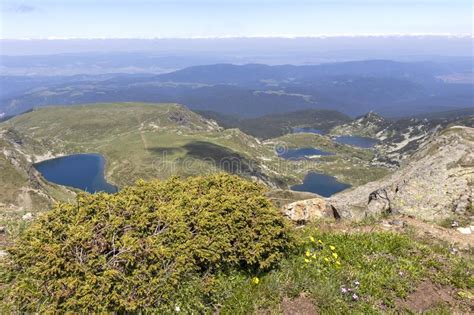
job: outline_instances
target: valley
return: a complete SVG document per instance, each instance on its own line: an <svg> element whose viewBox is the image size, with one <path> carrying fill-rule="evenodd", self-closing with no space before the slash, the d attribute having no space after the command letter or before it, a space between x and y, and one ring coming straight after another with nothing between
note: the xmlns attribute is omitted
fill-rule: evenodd
<svg viewBox="0 0 474 315"><path fill-rule="evenodd" d="M370 150L339 144L325 136L307 133L290 134L280 137L263 141L246 134L237 129L223 129L215 121L204 118L179 105L164 104L118 103L116 104L101 104L67 107L53 107L35 110L11 119L0 124L3 140L15 146L25 162L21 169L32 169L33 164L52 158L81 153L97 153L105 158L105 178L112 184L122 188L133 183L138 179L167 178L175 175L188 176L220 171L235 173L258 180L273 188L286 188L301 181L309 171L316 171L336 177L339 181L353 185L359 185L380 177L387 173L387 169L374 167L370 163L375 154ZM303 147L311 147L330 152L327 156L310 156L302 160L287 160L278 156L278 150L290 150ZM21 190L21 184L16 189Z"/></svg>
<svg viewBox="0 0 474 315"><path fill-rule="evenodd" d="M234 128L238 123L226 128L219 125L221 121L203 117L181 105L172 104L120 103L104 103L37 109L10 119L0 124L1 137L4 144L2 155L12 177L19 178L14 181L6 179L9 189L2 190L1 202L3 206L25 212L42 210L54 200L67 200L79 190L48 182L40 174L35 164L41 165L54 158L79 154L96 154L104 160L104 180L120 189L132 184L138 180L165 179L175 175L185 177L223 171L240 175L265 184L270 190L287 189L293 186L297 190L318 193L327 197L347 187L357 187L376 181L397 170L402 163L440 131L452 125L474 126L474 117L435 119L430 120L413 118L395 121L386 119L372 112L351 121L336 112L297 112L284 115L257 118L262 121L254 126L264 126L269 130L277 130L278 137L264 139L257 129L248 129L255 137ZM300 184L318 176L325 177L329 190L319 191L318 185ZM320 128L322 134L304 131L308 128ZM349 144L340 143L341 136L347 141L356 141ZM375 144L367 146L368 139ZM320 120L313 117L322 114Z"/></svg>

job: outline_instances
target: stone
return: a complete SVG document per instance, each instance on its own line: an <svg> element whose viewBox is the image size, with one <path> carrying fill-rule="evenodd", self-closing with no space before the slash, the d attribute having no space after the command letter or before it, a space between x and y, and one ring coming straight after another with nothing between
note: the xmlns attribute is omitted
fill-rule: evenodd
<svg viewBox="0 0 474 315"><path fill-rule="evenodd" d="M8 254L6 251L0 250L0 259L1 259L7 256Z"/></svg>
<svg viewBox="0 0 474 315"><path fill-rule="evenodd" d="M470 227L459 227L461 228L457 228L457 231L462 234L467 235L471 234L472 232Z"/></svg>
<svg viewBox="0 0 474 315"><path fill-rule="evenodd" d="M265 196L269 198L276 207L280 209L286 205L297 201L316 198L321 196L316 194L308 192L304 192L280 189L272 189L265 193Z"/></svg>
<svg viewBox="0 0 474 315"><path fill-rule="evenodd" d="M419 150L404 161L403 166L395 172L380 180L347 190L332 196L328 199L329 204L334 207L343 219L361 220L367 217L396 213L432 222L438 222L451 217L455 214L467 216L472 208L472 175L474 171L474 128L458 126L454 126L436 133L421 145Z"/></svg>
<svg viewBox="0 0 474 315"><path fill-rule="evenodd" d="M325 199L317 197L319 198L315 198L294 202L289 204L282 207L283 214L293 221L298 223L303 224L324 218L338 218L339 216L330 206Z"/></svg>
<svg viewBox="0 0 474 315"><path fill-rule="evenodd" d="M28 221L33 219L33 217L32 213L29 212L24 215L22 217L23 220Z"/></svg>
<svg viewBox="0 0 474 315"><path fill-rule="evenodd" d="M407 224L402 220L393 220L389 222L390 225L399 227L403 227Z"/></svg>

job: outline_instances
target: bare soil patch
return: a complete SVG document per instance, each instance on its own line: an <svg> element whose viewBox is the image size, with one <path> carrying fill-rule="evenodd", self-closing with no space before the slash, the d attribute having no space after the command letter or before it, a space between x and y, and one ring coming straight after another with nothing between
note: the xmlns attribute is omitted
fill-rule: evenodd
<svg viewBox="0 0 474 315"><path fill-rule="evenodd" d="M303 295L300 295L299 297L291 299L289 298L284 298L282 304L282 310L284 315L314 315L319 314L317 307L313 304L311 300Z"/></svg>
<svg viewBox="0 0 474 315"><path fill-rule="evenodd" d="M397 307L418 313L427 311L441 305L447 305L452 310L459 310L463 309L467 311L465 305L461 305L461 302L453 297L456 293L454 289L448 286L438 286L430 280L423 280L417 287L406 299L398 299L396 302Z"/></svg>

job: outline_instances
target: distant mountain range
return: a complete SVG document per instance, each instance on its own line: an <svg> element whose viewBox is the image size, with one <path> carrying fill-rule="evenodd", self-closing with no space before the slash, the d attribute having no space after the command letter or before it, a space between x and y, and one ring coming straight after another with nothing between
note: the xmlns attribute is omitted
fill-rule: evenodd
<svg viewBox="0 0 474 315"><path fill-rule="evenodd" d="M291 65L273 66L257 64L240 65L222 64L192 67L161 75L139 74L111 74L96 76L78 76L63 78L50 77L42 79L26 77L1 76L0 83L8 89L1 94L0 111L6 115L17 114L35 107L50 105L68 105L85 103L130 101L151 102L174 102L183 104L194 110L207 111L247 118L307 109L326 109L335 110L351 116L357 116L372 110L387 116L404 116L474 107L474 85L470 83L451 83L448 78L453 78L460 74L470 76L469 62L452 64L429 62L398 62L386 60L369 60L306 66L295 66Z"/></svg>

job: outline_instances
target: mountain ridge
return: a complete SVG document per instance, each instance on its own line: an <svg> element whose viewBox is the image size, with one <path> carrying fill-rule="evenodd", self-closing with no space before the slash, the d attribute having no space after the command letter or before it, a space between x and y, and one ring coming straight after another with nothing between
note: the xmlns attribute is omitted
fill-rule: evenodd
<svg viewBox="0 0 474 315"><path fill-rule="evenodd" d="M468 217L472 216L474 161L474 128L462 126L453 126L436 133L426 142L409 158L405 161L402 168L382 179L333 196L329 200L341 216L356 219L388 213L411 215L426 220L439 222L445 219L460 216Z"/></svg>
<svg viewBox="0 0 474 315"><path fill-rule="evenodd" d="M0 100L0 111L8 115L15 114L37 106L108 102L139 101L144 102L181 103L194 110L209 111L249 118L304 109L330 109L340 111L351 116L357 116L372 110L385 114L396 115L410 115L422 112L450 110L474 106L472 84L461 84L447 83L438 77L443 74L451 74L454 70L439 64L423 62L412 63L383 60L366 60L360 61L304 66L283 65L279 66L271 66L258 64L244 65L221 64L191 67L162 75L124 75L83 78L62 84L51 83L34 87L30 81L24 82L25 88L17 87L19 93Z"/></svg>

